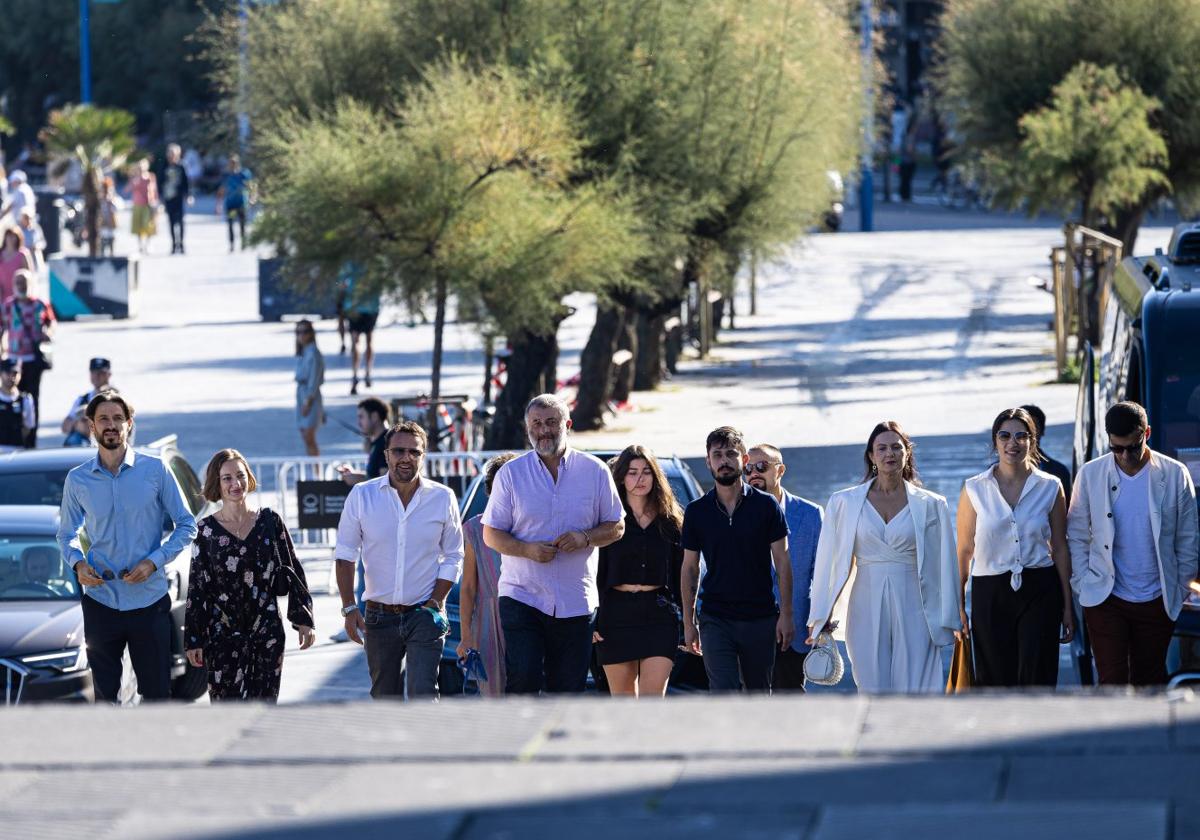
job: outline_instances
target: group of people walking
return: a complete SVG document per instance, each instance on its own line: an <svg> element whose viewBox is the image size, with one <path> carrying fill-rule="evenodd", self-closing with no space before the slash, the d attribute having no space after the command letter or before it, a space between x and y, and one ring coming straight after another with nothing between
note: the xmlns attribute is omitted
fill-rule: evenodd
<svg viewBox="0 0 1200 840"><path fill-rule="evenodd" d="M824 510L783 490L783 453L767 443L748 446L740 431L723 425L704 444L714 488L682 509L652 451L630 445L608 464L569 445L569 409L558 397L542 394L525 411L530 451L493 458L484 468L488 502L484 513L463 523L452 490L423 476L427 432L412 420L386 426L386 407L372 397L360 404L360 423L371 427L374 474L345 473L351 487L337 531L335 571L348 638L365 646L372 697L435 697L448 624L445 601L461 577L461 663L486 695L583 692L594 650L613 695L663 695L680 651L701 656L712 691L803 690L805 654L825 630L843 634L855 684L864 692L930 693L943 691L942 648L956 641L974 647L975 684L992 687L1055 686L1060 647L1077 633L1072 598L1082 604L1101 684L1155 685L1165 683L1165 650L1198 564L1195 489L1184 465L1148 448L1148 419L1139 405L1119 402L1105 416L1111 452L1082 466L1070 496L1037 446L1043 427L1026 407L1001 411L989 432L996 462L964 484L955 521L945 498L920 486L913 441L896 421L880 422L866 439L863 482L833 494ZM213 699L272 699L278 696L285 644L279 597L303 648L315 639L311 597L285 525L277 513L246 506L256 478L237 450L220 450L208 464L203 494L222 508L196 525L163 463L128 447L134 409L119 394L104 390L86 405L98 456L68 474L58 541L84 587L85 631L99 698L116 699L122 650L128 646L144 697L166 697L169 657L165 562L194 541L185 629L189 662L207 669ZM91 541L85 553L76 535L83 524ZM175 525L162 543L164 515Z"/></svg>

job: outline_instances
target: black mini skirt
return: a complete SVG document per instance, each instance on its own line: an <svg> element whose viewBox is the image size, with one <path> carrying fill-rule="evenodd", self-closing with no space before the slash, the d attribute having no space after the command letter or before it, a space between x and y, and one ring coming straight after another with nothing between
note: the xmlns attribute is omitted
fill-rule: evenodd
<svg viewBox="0 0 1200 840"><path fill-rule="evenodd" d="M605 592L594 626L604 641L597 643L597 658L601 665L624 663L652 657L665 657L673 660L678 649L680 620L678 611L666 588L656 590L629 592L613 589Z"/></svg>

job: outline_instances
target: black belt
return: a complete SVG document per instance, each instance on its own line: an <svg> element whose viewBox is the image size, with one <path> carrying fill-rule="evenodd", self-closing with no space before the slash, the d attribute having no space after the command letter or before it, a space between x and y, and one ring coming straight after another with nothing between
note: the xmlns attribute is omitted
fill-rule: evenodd
<svg viewBox="0 0 1200 840"><path fill-rule="evenodd" d="M366 599L365 603L367 608L388 613L397 614L404 614L419 609L422 605L386 604Z"/></svg>

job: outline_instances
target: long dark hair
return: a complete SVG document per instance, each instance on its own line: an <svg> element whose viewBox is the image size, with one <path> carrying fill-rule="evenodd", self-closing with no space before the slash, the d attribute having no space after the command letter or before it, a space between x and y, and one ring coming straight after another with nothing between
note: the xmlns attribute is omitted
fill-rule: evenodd
<svg viewBox="0 0 1200 840"><path fill-rule="evenodd" d="M307 329L308 333L312 338L311 344L316 344L315 328L312 322L307 319L300 319L295 325L297 330L303 327ZM295 340L295 356L300 357L303 353L306 345L303 345L297 337ZM317 351L319 355L319 347Z"/></svg>
<svg viewBox="0 0 1200 840"><path fill-rule="evenodd" d="M915 462L915 445L897 421L887 420L877 424L872 431L866 444L863 457L865 467L864 482L872 479L875 475L874 465L870 457L875 440L880 435L887 432L892 432L898 435L906 451L905 465L902 471L902 479L918 486L921 485Z"/></svg>
<svg viewBox="0 0 1200 840"><path fill-rule="evenodd" d="M1042 454L1040 449L1037 424L1030 412L1023 408L1011 408L1003 411L997 416L992 426L991 437L992 451L998 456L997 435L1004 423L1010 420L1016 420L1024 425L1030 436L1030 448L1027 463L1030 468L1036 468L1041 460Z"/></svg>
<svg viewBox="0 0 1200 840"><path fill-rule="evenodd" d="M647 463L652 473L653 485L647 499L648 508L655 514L656 519L663 520L679 533L682 525L683 513L671 487L653 453L646 447L639 445L629 445L617 457L610 462L610 466L620 499L626 511L630 512L624 481L633 460L641 459Z"/></svg>

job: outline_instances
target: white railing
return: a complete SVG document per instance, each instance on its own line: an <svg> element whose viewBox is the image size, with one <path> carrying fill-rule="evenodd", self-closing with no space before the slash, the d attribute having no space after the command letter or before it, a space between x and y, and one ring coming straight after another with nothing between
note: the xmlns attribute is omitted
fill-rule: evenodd
<svg viewBox="0 0 1200 840"><path fill-rule="evenodd" d="M299 529L297 482L308 480L340 480L339 467L346 463L356 471L365 470L366 456L351 457L295 456L262 458L248 457L249 464L258 481L258 490L253 494L252 505L259 507L265 506L277 511L287 524L298 548L313 549L332 549L335 542L335 529ZM428 477L452 485L461 496L488 460L499 452L429 452L424 457L425 473Z"/></svg>

